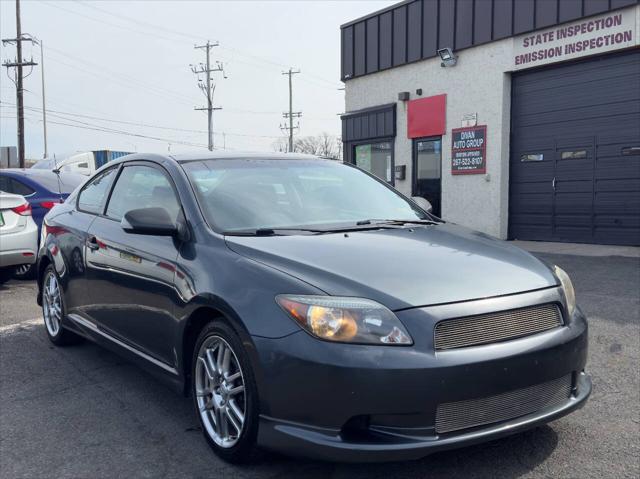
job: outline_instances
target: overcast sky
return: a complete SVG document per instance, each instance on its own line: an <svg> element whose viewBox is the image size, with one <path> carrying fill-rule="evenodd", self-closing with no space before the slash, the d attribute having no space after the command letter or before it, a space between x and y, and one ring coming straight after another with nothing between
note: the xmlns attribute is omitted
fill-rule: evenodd
<svg viewBox="0 0 640 479"><path fill-rule="evenodd" d="M227 80L216 74L215 104L224 108L214 114L215 145L234 149L271 150L273 142L283 135L279 127L283 121L282 114L288 107L288 82L281 72L290 66L302 70L294 79L294 110L303 112L298 135L313 135L325 132L340 135L339 113L344 110L344 94L339 77L339 25L394 3L390 1L265 1L259 2L239 1L197 2L175 1L46 1L22 0L22 31L43 40L44 48L49 153L63 156L75 151L102 149L166 152L170 148L172 152L206 148L206 112L193 111L194 106L204 106L205 100L188 65L205 61L204 51L193 49L196 43L219 40L220 46L213 49L212 59L224 62ZM25 81L26 129L26 158L41 158L43 153L40 70L38 65ZM0 142L1 146L16 145L15 88L3 69L0 84ZM0 5L0 33L2 38L15 37L15 1L1 0ZM40 48L25 42L24 56L40 63ZM15 47L7 44L0 52L2 60L15 58ZM160 138L156 140L100 130L105 129Z"/></svg>

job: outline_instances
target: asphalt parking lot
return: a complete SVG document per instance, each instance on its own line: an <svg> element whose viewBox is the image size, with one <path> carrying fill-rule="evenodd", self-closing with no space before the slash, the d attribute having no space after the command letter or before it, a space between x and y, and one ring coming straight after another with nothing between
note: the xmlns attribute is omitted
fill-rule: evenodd
<svg viewBox="0 0 640 479"><path fill-rule="evenodd" d="M0 285L0 478L222 477L247 478L424 478L457 477L472 478L621 477L640 478L640 259L614 256L596 257L538 254L568 271L575 282L579 303L589 318L591 336L588 369L593 376L594 390L590 401L582 410L543 427L491 443L434 455L419 461L370 465L347 465L296 460L269 454L256 464L240 467L228 465L215 457L202 438L189 400L177 395L149 375L115 355L89 343L64 349L54 348L46 338L35 301L35 285L31 282L10 281Z"/></svg>

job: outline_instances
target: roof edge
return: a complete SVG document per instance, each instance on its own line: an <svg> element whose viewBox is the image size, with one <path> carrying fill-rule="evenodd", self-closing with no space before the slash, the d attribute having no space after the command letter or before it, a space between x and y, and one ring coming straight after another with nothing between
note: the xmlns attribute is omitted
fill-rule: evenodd
<svg viewBox="0 0 640 479"><path fill-rule="evenodd" d="M402 6L413 2L417 0L403 0L399 2L384 8L365 15L358 18L354 20L352 20L340 25L340 29L348 27L360 22L368 19L382 14L395 9Z"/></svg>

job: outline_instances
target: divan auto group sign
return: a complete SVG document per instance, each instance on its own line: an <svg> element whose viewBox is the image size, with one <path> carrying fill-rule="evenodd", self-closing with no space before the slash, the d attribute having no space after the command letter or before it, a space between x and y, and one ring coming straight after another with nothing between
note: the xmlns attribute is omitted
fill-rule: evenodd
<svg viewBox="0 0 640 479"><path fill-rule="evenodd" d="M453 175L470 174L486 174L486 133L487 129L486 125L478 125L480 126L464 127L452 130L452 151L451 158Z"/></svg>
<svg viewBox="0 0 640 479"><path fill-rule="evenodd" d="M514 52L513 69L517 70L609 51L630 47L638 44L638 23L640 16L640 7L632 7L603 15L527 34L514 38Z"/></svg>

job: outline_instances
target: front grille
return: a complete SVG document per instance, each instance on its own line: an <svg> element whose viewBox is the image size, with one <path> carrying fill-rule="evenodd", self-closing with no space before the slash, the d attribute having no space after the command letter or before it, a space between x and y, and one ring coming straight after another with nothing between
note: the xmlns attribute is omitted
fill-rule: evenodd
<svg viewBox="0 0 640 479"><path fill-rule="evenodd" d="M445 433L505 421L527 415L549 407L560 406L569 399L572 387L572 375L569 374L561 378L540 384L489 397L440 404L437 408L436 415L436 433Z"/></svg>
<svg viewBox="0 0 640 479"><path fill-rule="evenodd" d="M509 340L534 334L554 328L562 325L562 317L556 304L545 304L536 306L446 320L437 323L435 329L435 350L445 350L473 346Z"/></svg>

